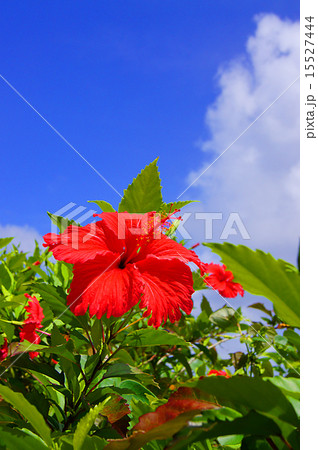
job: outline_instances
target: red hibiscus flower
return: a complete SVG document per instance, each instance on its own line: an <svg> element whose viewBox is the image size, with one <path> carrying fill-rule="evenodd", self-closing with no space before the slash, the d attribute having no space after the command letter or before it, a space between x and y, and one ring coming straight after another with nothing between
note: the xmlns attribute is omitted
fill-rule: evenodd
<svg viewBox="0 0 318 450"><path fill-rule="evenodd" d="M206 284L219 292L223 297L229 298L233 298L240 294L243 298L244 291L241 285L232 281L234 277L232 271L226 270L226 266L217 264L210 263L205 266L205 272L210 274L204 280Z"/></svg>
<svg viewBox="0 0 318 450"><path fill-rule="evenodd" d="M7 338L4 338L4 342L2 346L0 348L0 361L3 361L8 355L8 345Z"/></svg>
<svg viewBox="0 0 318 450"><path fill-rule="evenodd" d="M24 324L20 332L20 337L21 341L26 340L33 344L39 344L41 340L40 336L35 332L42 327L41 323L44 317L42 308L37 298L33 297L28 294L24 294L29 300L28 305L24 308L29 313L27 319L24 320ZM40 353L36 352L29 352L31 359L35 358Z"/></svg>
<svg viewBox="0 0 318 450"><path fill-rule="evenodd" d="M189 314L193 307L191 296L194 292L192 274L187 262L193 262L200 267L202 263L194 252L189 250L160 232L170 217L161 220L157 213L134 214L111 212L98 215L102 220L84 227L70 226L60 235L48 234L44 236L45 244L52 251L55 258L74 265L73 270L74 276L66 302L75 315L83 315L89 308L89 314L100 318L104 315L118 317L122 316L140 301L139 308L145 309L144 317L151 316L147 324L158 327L169 318L171 322L181 319L181 310Z"/></svg>
<svg viewBox="0 0 318 450"><path fill-rule="evenodd" d="M214 375L215 376L223 376L227 378L230 378L230 375L228 374L223 370L218 370L212 369L208 372L208 376Z"/></svg>

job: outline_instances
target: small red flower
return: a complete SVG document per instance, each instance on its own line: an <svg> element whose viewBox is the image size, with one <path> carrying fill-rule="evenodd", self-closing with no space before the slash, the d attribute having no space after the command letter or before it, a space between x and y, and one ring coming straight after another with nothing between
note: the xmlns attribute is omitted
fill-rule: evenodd
<svg viewBox="0 0 318 450"><path fill-rule="evenodd" d="M205 272L209 274L204 280L206 284L219 292L223 297L229 298L233 298L240 294L243 298L244 291L241 285L232 281L234 277L232 271L226 270L226 266L212 263L205 265Z"/></svg>
<svg viewBox="0 0 318 450"><path fill-rule="evenodd" d="M41 328L41 323L44 318L43 310L37 298L26 293L26 294L23 295L30 300L27 306L25 306L25 309L29 314L28 318L23 322L25 323L37 323L39 328L40 326Z"/></svg>
<svg viewBox="0 0 318 450"><path fill-rule="evenodd" d="M208 372L208 376L214 375L215 376L223 376L227 378L230 378L230 375L228 374L223 370L218 370L212 369Z"/></svg>
<svg viewBox="0 0 318 450"><path fill-rule="evenodd" d="M0 348L0 361L3 361L8 355L8 345L7 338L4 338L4 342L2 346Z"/></svg>
<svg viewBox="0 0 318 450"><path fill-rule="evenodd" d="M169 318L172 323L181 318L181 308L187 315L192 311L193 303L191 296L194 292L192 274L187 263L192 262L201 267L201 262L195 253L160 232L170 217L160 218L157 213L134 214L111 212L98 215L102 220L84 227L70 226L60 235L48 234L44 236L45 244L52 251L55 258L73 264L73 272L74 276L66 302L75 315L83 315L89 308L89 314L100 318L104 315L118 317L122 316L139 302L139 308L145 309L144 317L150 316L148 324L158 327Z"/></svg>
<svg viewBox="0 0 318 450"><path fill-rule="evenodd" d="M33 344L39 344L41 340L40 336L35 332L42 328L41 323L44 317L42 308L37 298L28 294L24 294L29 300L28 305L24 307L28 313L28 317L24 320L24 324L20 332L20 336L21 342L26 340ZM40 353L36 352L29 352L31 359L35 358Z"/></svg>

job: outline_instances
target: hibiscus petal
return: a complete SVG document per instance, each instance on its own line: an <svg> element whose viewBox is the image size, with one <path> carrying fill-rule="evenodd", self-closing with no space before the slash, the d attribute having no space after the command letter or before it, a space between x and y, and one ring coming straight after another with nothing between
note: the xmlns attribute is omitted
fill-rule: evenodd
<svg viewBox="0 0 318 450"><path fill-rule="evenodd" d="M29 298L29 301L25 309L28 313L28 318L23 322L26 323L33 323L37 324L37 327L41 327L41 323L44 318L43 310L38 300L35 296L31 296L28 294L24 294L26 298Z"/></svg>
<svg viewBox="0 0 318 450"><path fill-rule="evenodd" d="M110 250L114 252L122 252L125 245L125 241L124 237L119 236L120 229L119 228L118 212L108 212L95 215L103 220L100 222L98 222L103 229L106 237L107 235L107 244ZM125 236L125 233L122 234Z"/></svg>
<svg viewBox="0 0 318 450"><path fill-rule="evenodd" d="M232 281L234 277L232 271L226 270L226 266L224 265L215 264L211 263L211 264L206 265L205 269L208 273L212 273L204 280L207 285L218 291L221 296L228 298L235 298L239 293L242 297L244 295L244 291L241 285Z"/></svg>
<svg viewBox="0 0 318 450"><path fill-rule="evenodd" d="M73 269L74 277L71 284L70 293L67 299L67 303L70 307L71 311L76 315L83 315L89 309L90 316L96 315L99 320L105 313L108 318L111 316L120 317L137 304L141 296L144 284L138 271L132 264L122 269L118 267L121 255L112 254L112 256L97 256L95 259L82 264L75 264Z"/></svg>
<svg viewBox="0 0 318 450"><path fill-rule="evenodd" d="M106 236L101 222L97 222L81 227L70 225L63 233L59 235L52 233L48 233L43 237L45 242L44 247L48 246L57 260L61 260L72 264L80 262L85 262L96 257L96 255L106 255L110 250L107 244L107 236Z"/></svg>
<svg viewBox="0 0 318 450"><path fill-rule="evenodd" d="M225 282L232 281L234 277L234 276L232 272L228 270L226 270L226 266L218 264L210 263L205 266L205 269L206 273L210 273L215 276L215 277L221 281L227 281Z"/></svg>
<svg viewBox="0 0 318 450"><path fill-rule="evenodd" d="M153 239L153 232L151 232L151 228L148 223L152 213L142 214L132 214L125 212L119 213L115 212L103 213L96 216L103 218L102 219L102 224L105 230L105 234L107 235L107 242L111 250L115 252L122 252L124 247L127 257L135 254L139 246L144 244Z"/></svg>
<svg viewBox="0 0 318 450"><path fill-rule="evenodd" d="M194 293L193 286L193 280L191 270L184 262L175 259L171 260L167 259L163 260L154 256L148 256L147 258L136 263L137 266L145 283L144 293L140 303L140 308L147 308L144 314L145 318L151 314L148 324L157 328L169 318L171 322L175 322L181 318L181 309L187 314L191 313L193 306L193 302L190 296Z"/></svg>
<svg viewBox="0 0 318 450"><path fill-rule="evenodd" d="M237 296L239 293L243 298L244 292L244 291L241 285L237 283L232 282L228 282L224 290L219 290L219 293L224 297L229 298L233 298Z"/></svg>
<svg viewBox="0 0 318 450"><path fill-rule="evenodd" d="M19 334L21 341L26 340L30 342L31 343L38 344L41 340L40 336L36 333L37 325L38 324L32 323L25 323L21 329L21 330Z"/></svg>
<svg viewBox="0 0 318 450"><path fill-rule="evenodd" d="M186 249L184 246L162 234L160 239L153 239L138 256L138 260L144 258L148 255L153 255L159 258L172 260L177 259L185 263L192 262L201 268L202 264L199 258L194 251Z"/></svg>

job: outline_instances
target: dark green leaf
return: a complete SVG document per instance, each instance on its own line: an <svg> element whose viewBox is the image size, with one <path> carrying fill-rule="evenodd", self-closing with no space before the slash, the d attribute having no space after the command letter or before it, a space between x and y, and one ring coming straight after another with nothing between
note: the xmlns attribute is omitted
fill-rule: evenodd
<svg viewBox="0 0 318 450"><path fill-rule="evenodd" d="M286 339L287 337L288 342L295 346L299 352L300 348L300 338L299 334L292 330L286 329L288 330L285 330L284 334L283 334Z"/></svg>
<svg viewBox="0 0 318 450"><path fill-rule="evenodd" d="M298 419L292 406L278 387L274 386L271 382L258 377L252 378L241 376L237 376L227 379L220 377L206 377L190 385L198 388L203 391L216 396L220 404L224 404L224 402L228 402L239 410L243 407L260 412L274 420L278 419L296 426L298 425Z"/></svg>
<svg viewBox="0 0 318 450"><path fill-rule="evenodd" d="M93 343L94 346L96 350L99 350L101 346L102 342L102 331L103 333L102 323L100 319L95 318L94 324L93 325L91 329L91 335Z"/></svg>
<svg viewBox="0 0 318 450"><path fill-rule="evenodd" d="M35 360L30 360L28 354L21 355L21 353L18 357L16 356L7 359L8 365L12 364L16 367L19 367L26 370L30 370L34 372L43 374L61 383L62 383L64 378L62 373L58 373L51 365L41 363Z"/></svg>
<svg viewBox="0 0 318 450"><path fill-rule="evenodd" d="M265 440L261 438L253 436L248 436L250 437L247 437L242 441L241 450L272 450L273 447Z"/></svg>
<svg viewBox="0 0 318 450"><path fill-rule="evenodd" d="M272 316L272 315L271 311L266 308L262 303L254 303L254 304L247 306L250 308L256 309L261 311L270 316Z"/></svg>
<svg viewBox="0 0 318 450"><path fill-rule="evenodd" d="M279 388L284 394L295 398L299 400L300 398L300 379L291 377L286 378L281 376L276 376L274 377L270 377L266 378L267 380Z"/></svg>
<svg viewBox="0 0 318 450"><path fill-rule="evenodd" d="M129 334L126 338L124 342L125 345L135 347L144 347L160 345L167 345L171 346L175 345L182 346L189 345L182 338L173 333L162 330L157 330L150 328L143 329L137 330Z"/></svg>
<svg viewBox="0 0 318 450"><path fill-rule="evenodd" d="M108 378L120 377L124 379L138 379L146 384L150 384L152 379L150 375L142 372L139 368L132 367L127 364L121 363L114 363L108 367L106 372L103 377Z"/></svg>
<svg viewBox="0 0 318 450"><path fill-rule="evenodd" d="M28 341L25 340L21 342L16 342L11 345L12 351L15 344L14 354L18 354L26 352L37 352L42 353L55 354L61 356L65 359L69 360L69 361L74 363L76 362L75 357L66 347L65 345L56 346L52 347L46 345L32 344Z"/></svg>
<svg viewBox="0 0 318 450"><path fill-rule="evenodd" d="M246 416L236 418L230 422L226 421L214 421L211 425L203 427L203 430L193 430L193 432L184 439L184 438L179 439L173 447L174 450L188 448L189 444L196 442L201 442L207 439L214 439L220 436L227 436L234 435L239 436L253 434L262 436L279 435L280 431L279 427L270 419L251 410ZM205 415L209 414L203 413Z"/></svg>
<svg viewBox="0 0 318 450"><path fill-rule="evenodd" d="M208 301L205 296L202 297L201 306L201 311L206 313L208 317L213 313L212 309L209 302Z"/></svg>

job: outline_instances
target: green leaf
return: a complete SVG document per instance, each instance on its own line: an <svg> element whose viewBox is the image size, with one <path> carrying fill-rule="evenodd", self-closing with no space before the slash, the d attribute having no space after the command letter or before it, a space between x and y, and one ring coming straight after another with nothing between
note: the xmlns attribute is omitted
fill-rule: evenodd
<svg viewBox="0 0 318 450"><path fill-rule="evenodd" d="M32 287L34 291L40 294L44 302L47 302L54 314L66 323L75 326L80 326L80 322L76 316L72 313L66 305L66 299L61 297L57 288L47 284L41 283L33 283Z"/></svg>
<svg viewBox="0 0 318 450"><path fill-rule="evenodd" d="M134 380L130 380L128 379L121 382L119 387L118 392L122 397L128 400L132 397L136 398L136 399L149 404L149 400L148 397L149 395L154 397L156 397L155 394L148 389L140 383Z"/></svg>
<svg viewBox="0 0 318 450"><path fill-rule="evenodd" d="M95 349L98 350L101 348L103 331L102 322L101 320L96 318L93 325L92 324L91 332L91 336Z"/></svg>
<svg viewBox="0 0 318 450"><path fill-rule="evenodd" d="M33 360L30 359L28 354L24 354L19 356L18 358L13 357L7 361L11 364L12 362L15 367L19 367L25 370L27 369L33 372L43 374L55 380L60 383L63 383L64 378L63 374L56 371L53 367L48 364L44 364L37 361L37 357Z"/></svg>
<svg viewBox="0 0 318 450"><path fill-rule="evenodd" d="M50 430L45 421L43 417L33 405L27 401L25 397L21 393L15 392L6 386L0 386L0 395L9 403L16 409L28 420L35 430L48 446L52 445L51 444L51 436Z"/></svg>
<svg viewBox="0 0 318 450"><path fill-rule="evenodd" d="M12 449L35 450L44 450L49 448L44 443L38 436L31 434L29 430L20 430L16 428L15 429L7 427L0 427L0 447L4 446L7 449Z"/></svg>
<svg viewBox="0 0 318 450"><path fill-rule="evenodd" d="M137 379L144 384L149 384L153 383L152 376L148 374L143 372L139 368L132 367L127 364L121 363L114 363L108 367L106 372L103 377L104 379L109 378L119 377L125 379Z"/></svg>
<svg viewBox="0 0 318 450"><path fill-rule="evenodd" d="M107 202L102 200L96 200L92 201L88 201L89 203L93 203L98 205L100 209L104 212L116 212L115 210L110 203Z"/></svg>
<svg viewBox="0 0 318 450"><path fill-rule="evenodd" d="M144 213L152 211L159 211L162 203L161 187L157 163L158 158L147 166L141 172L133 181L124 192L124 195L119 205L118 212L138 213Z"/></svg>
<svg viewBox="0 0 318 450"><path fill-rule="evenodd" d="M192 272L193 282L193 289L196 291L201 290L208 289L208 287L204 281L204 280L200 273L200 270L198 270Z"/></svg>
<svg viewBox="0 0 318 450"><path fill-rule="evenodd" d="M268 442L261 438L254 436L247 436L242 442L241 450L252 450L250 449L257 450L270 450L273 448ZM274 448L279 448L275 446ZM286 448L288 447L283 447Z"/></svg>
<svg viewBox="0 0 318 450"><path fill-rule="evenodd" d="M242 319L240 313L231 308L225 306L217 310L210 315L210 319L212 323L223 329L226 329L230 327L237 327L237 323Z"/></svg>
<svg viewBox="0 0 318 450"><path fill-rule="evenodd" d="M101 358L99 354L97 353L94 354L88 357L87 360L85 364L85 373L87 378L89 378L92 374L96 366L101 362Z"/></svg>
<svg viewBox="0 0 318 450"><path fill-rule="evenodd" d="M259 412L276 421L276 419L290 424L294 426L298 426L298 418L291 404L279 388L269 381L258 377L253 378L242 376L237 376L227 379L220 377L207 377L196 382L190 382L190 386L196 387L205 392L214 395L220 404L226 403L225 406L232 406L240 411L242 407Z"/></svg>
<svg viewBox="0 0 318 450"><path fill-rule="evenodd" d="M18 271L18 269L21 270L23 269L23 263L26 259L26 254L22 253L20 253L11 257L8 262L8 268L12 271Z"/></svg>
<svg viewBox="0 0 318 450"><path fill-rule="evenodd" d="M42 353L42 352L51 354L55 354L64 358L71 362L76 363L75 356L67 349L65 345L62 345L51 347L44 345L33 344L26 340L21 342L11 343L11 347L13 351L13 344L16 344L14 351L14 355L21 353L28 352L38 352Z"/></svg>
<svg viewBox="0 0 318 450"><path fill-rule="evenodd" d="M278 435L280 434L280 430L273 420L270 419L251 410L246 416L236 418L230 421L220 421L218 420L214 421L208 426L203 427L203 429L194 430L184 438L178 440L173 448L176 450L180 450L188 448L189 444L196 442L201 442L207 439L214 439L220 436L239 436L253 434L261 436ZM203 416L211 416L210 411L203 413Z"/></svg>
<svg viewBox="0 0 318 450"><path fill-rule="evenodd" d="M296 347L299 352L300 350L300 338L299 334L292 330L288 329L284 332L283 336L287 338L289 343L290 343Z"/></svg>
<svg viewBox="0 0 318 450"><path fill-rule="evenodd" d="M272 255L259 250L254 251L244 246L240 245L236 246L228 243L220 244L212 244L204 243L222 258L222 262L233 272L235 281L241 284L243 288L252 294L266 297L273 302L276 313L283 322L295 327L300 327L300 319L299 272L289 269L290 264L282 260L275 260Z"/></svg>
<svg viewBox="0 0 318 450"><path fill-rule="evenodd" d="M149 328L141 329L128 334L124 342L125 345L133 347L144 347L160 345L170 345L168 346L179 345L184 346L189 345L182 338L173 333L162 330L156 330Z"/></svg>
<svg viewBox="0 0 318 450"><path fill-rule="evenodd" d="M94 423L98 416L102 411L108 399L100 403L90 410L79 422L77 426L76 430L74 434L73 443L74 450L81 450L83 446L85 439Z"/></svg>
<svg viewBox="0 0 318 450"><path fill-rule="evenodd" d="M208 301L204 295L202 298L202 299L200 307L201 307L201 311L206 313L208 317L213 313L212 309L209 302Z"/></svg>
<svg viewBox="0 0 318 450"><path fill-rule="evenodd" d="M86 437L82 446L85 450L103 450L107 444L107 441L95 435L91 436L86 436ZM60 436L56 439L61 447L59 445L58 449L63 450L72 450L74 449L73 444L73 436L75 435L69 434L61 436Z"/></svg>
<svg viewBox="0 0 318 450"><path fill-rule="evenodd" d="M12 274L3 261L0 265L0 286L3 286L7 289L5 290L10 290L11 287L14 282L14 279Z"/></svg>
<svg viewBox="0 0 318 450"><path fill-rule="evenodd" d="M12 237L8 237L4 238L0 238L0 249L8 245L14 238Z"/></svg>
<svg viewBox="0 0 318 450"><path fill-rule="evenodd" d="M75 404L79 397L81 391L79 383L78 378L80 372L77 366L76 365L71 363L68 359L61 357L60 360L60 366L66 377L67 382L67 386L69 390L72 394L73 396L73 400L74 404Z"/></svg>
<svg viewBox="0 0 318 450"><path fill-rule="evenodd" d="M277 345L279 345L286 346L288 342L287 338L279 335L276 335L274 339L274 343Z"/></svg>
<svg viewBox="0 0 318 450"><path fill-rule="evenodd" d="M300 379L298 378L290 377L286 378L281 376L277 376L273 377L269 377L265 379L269 381L279 388L284 394L295 398L299 400L300 398Z"/></svg>
<svg viewBox="0 0 318 450"><path fill-rule="evenodd" d="M272 315L271 311L266 308L262 303L255 303L253 304L248 306L248 308L251 308L259 310L270 316L272 316Z"/></svg>
<svg viewBox="0 0 318 450"><path fill-rule="evenodd" d="M58 216L53 214L49 212L47 212L47 213L54 225L56 225L59 229L62 234L68 226L71 225L80 226L80 224L73 220L68 219L61 216Z"/></svg>
<svg viewBox="0 0 318 450"><path fill-rule="evenodd" d="M6 323L8 322L1 321L0 324L0 328L6 335L10 343L14 335L15 329L14 325L10 324L12 323Z"/></svg>

